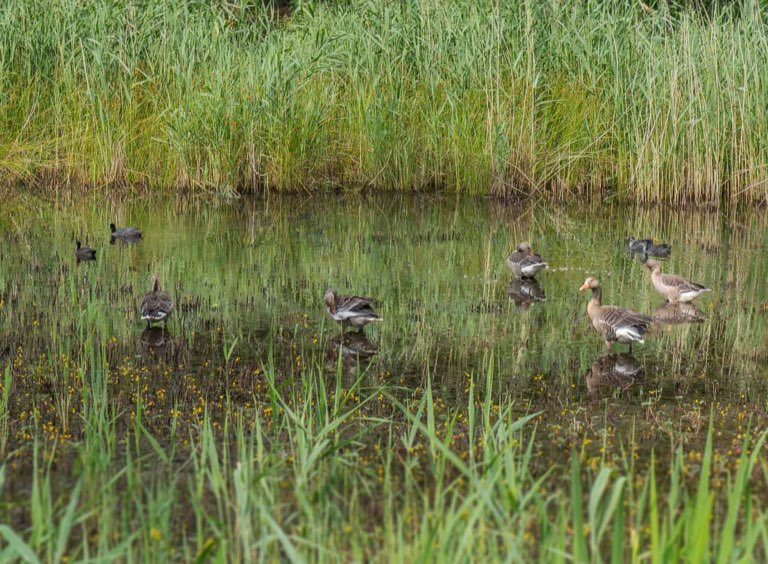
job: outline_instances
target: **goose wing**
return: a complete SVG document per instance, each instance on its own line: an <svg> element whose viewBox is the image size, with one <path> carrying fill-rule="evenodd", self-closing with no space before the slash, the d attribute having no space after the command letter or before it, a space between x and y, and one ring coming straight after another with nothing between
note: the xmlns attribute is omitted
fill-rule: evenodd
<svg viewBox="0 0 768 564"><path fill-rule="evenodd" d="M653 321L653 317L624 308L616 306L602 306L600 313L601 321L612 327L646 326Z"/></svg>
<svg viewBox="0 0 768 564"><path fill-rule="evenodd" d="M140 312L143 318L149 317L156 318L163 318L168 316L174 310L175 304L174 300L165 292L161 291L156 291L145 295L140 306Z"/></svg>
<svg viewBox="0 0 768 564"><path fill-rule="evenodd" d="M336 300L336 307L337 313L346 313L354 316L363 315L375 317L379 317L379 314L375 311L374 306L376 304L376 300L369 298L358 296L338 296Z"/></svg>
<svg viewBox="0 0 768 564"><path fill-rule="evenodd" d="M519 263L521 267L526 267L541 264L544 262L541 256L537 254L532 255L524 255L520 258Z"/></svg>
<svg viewBox="0 0 768 564"><path fill-rule="evenodd" d="M525 253L517 251L508 256L507 260L509 264L510 263L519 265L522 264L522 261L524 258L530 256Z"/></svg>
<svg viewBox="0 0 768 564"><path fill-rule="evenodd" d="M662 274L661 279L664 285L677 289L681 293L704 290L707 288L700 284L692 282L680 276L669 274Z"/></svg>

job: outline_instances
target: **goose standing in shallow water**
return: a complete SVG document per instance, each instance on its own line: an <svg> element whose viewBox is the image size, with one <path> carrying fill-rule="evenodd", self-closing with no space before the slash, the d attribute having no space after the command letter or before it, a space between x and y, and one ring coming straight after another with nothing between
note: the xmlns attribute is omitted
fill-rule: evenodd
<svg viewBox="0 0 768 564"><path fill-rule="evenodd" d="M381 317L373 308L375 301L369 298L354 296L350 296L338 295L336 288L329 288L324 295L324 301L329 315L336 321L341 323L342 327L349 325L361 331L365 325L371 322L382 321Z"/></svg>
<svg viewBox="0 0 768 564"><path fill-rule="evenodd" d="M539 271L547 267L547 263L543 261L541 256L534 253L529 243L523 242L518 245L515 253L510 254L506 261L508 266L516 278L534 278Z"/></svg>
<svg viewBox="0 0 768 564"><path fill-rule="evenodd" d="M136 240L142 238L142 232L137 228L133 227L117 228L114 223L110 223L110 231L112 239L131 240Z"/></svg>
<svg viewBox="0 0 768 564"><path fill-rule="evenodd" d="M676 275L662 273L660 262L650 259L645 261L645 265L651 272L652 283L659 294L671 303L688 303L702 294L711 290L700 284L695 283Z"/></svg>
<svg viewBox="0 0 768 564"><path fill-rule="evenodd" d="M175 306L174 300L165 292L160 289L159 282L159 278L157 274L152 274L152 291L145 295L140 306L141 319L147 322L147 329L154 322L163 322L167 325L167 319L173 311Z"/></svg>
<svg viewBox="0 0 768 564"><path fill-rule="evenodd" d="M587 306L587 312L594 329L603 336L607 347L609 351L613 342L628 343L631 352L633 342L644 343L644 337L653 318L628 309L615 306L605 306L601 304L601 287L599 281L593 277L588 277L578 291L592 289L592 296Z"/></svg>
<svg viewBox="0 0 768 564"><path fill-rule="evenodd" d="M78 262L81 261L91 261L96 260L96 250L86 246L84 247L81 246L81 242L78 240L76 243L76 247L75 254Z"/></svg>

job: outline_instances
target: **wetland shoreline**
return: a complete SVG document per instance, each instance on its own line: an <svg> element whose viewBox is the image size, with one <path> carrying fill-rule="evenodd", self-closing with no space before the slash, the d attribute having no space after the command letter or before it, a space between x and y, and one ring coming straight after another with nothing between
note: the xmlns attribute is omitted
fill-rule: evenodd
<svg viewBox="0 0 768 564"><path fill-rule="evenodd" d="M3 557L31 553L43 560L105 560L398 559L550 560L554 558L679 559L684 555L761 558L767 553L763 437L768 424L764 265L768 223L761 210L736 210L728 222L718 213L619 206L599 209L535 204L498 207L479 197L429 196L178 198L153 192L136 198L106 198L93 193L71 198L17 197L0 210L0 516ZM663 308L645 270L623 242L629 235L658 237L673 245L668 267L714 288L699 304L699 322L659 325L633 354L607 352L590 327L578 288L587 273L601 276L607 300L650 313ZM324 310L323 294L330 285L378 298L383 322L343 336ZM144 329L138 304L156 270L178 306L167 328ZM534 289L512 281L504 259L519 241L531 239L553 268L541 273ZM132 244L109 243L109 223L142 228L142 239ZM77 264L74 253L75 237L96 250L96 261Z"/></svg>

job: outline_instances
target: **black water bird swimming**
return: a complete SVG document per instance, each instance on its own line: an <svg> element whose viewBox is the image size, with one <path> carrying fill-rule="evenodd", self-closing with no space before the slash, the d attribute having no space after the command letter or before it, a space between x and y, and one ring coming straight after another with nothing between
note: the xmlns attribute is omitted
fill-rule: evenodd
<svg viewBox="0 0 768 564"><path fill-rule="evenodd" d="M110 231L112 239L118 239L122 240L129 241L137 240L142 238L142 232L138 228L134 227L117 228L114 223L110 223Z"/></svg>
<svg viewBox="0 0 768 564"><path fill-rule="evenodd" d="M670 244L654 244L651 239L642 239L638 240L633 237L629 237L626 241L630 255L641 254L645 256L649 255L659 257L668 257L671 253L672 249Z"/></svg>
<svg viewBox="0 0 768 564"><path fill-rule="evenodd" d="M86 246L85 247L81 246L81 242L78 240L76 243L76 247L75 254L78 262L81 261L91 261L96 260L96 250Z"/></svg>

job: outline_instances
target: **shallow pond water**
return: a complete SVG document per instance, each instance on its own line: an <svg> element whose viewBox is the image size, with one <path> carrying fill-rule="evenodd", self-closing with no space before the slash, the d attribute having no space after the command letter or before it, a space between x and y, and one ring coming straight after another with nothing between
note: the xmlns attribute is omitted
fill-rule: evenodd
<svg viewBox="0 0 768 564"><path fill-rule="evenodd" d="M725 214L618 206L560 207L544 204L507 205L483 199L340 195L243 198L226 202L152 196L116 199L84 194L57 201L20 197L7 200L0 211L0 370L13 374L1 452L11 463L6 471L3 508L23 524L30 490L30 455L36 437L58 444L60 454L87 434L89 421L81 416L85 388L103 384L116 434L120 442L137 416L161 444L169 426L197 425L204 411L215 421L224 409L265 416L266 372L276 373L277 386L291 386L310 369L345 387L384 388L396 398L430 386L438 404L449 406L468 402L471 381L488 383L496 404L512 404L519 415L538 413L536 443L540 464L567 463L571 447L586 448L596 457L606 455L597 438L620 443L629 435L638 438L638 458L684 440L694 451L704 443L709 413L714 413L715 445L727 459L749 424L765 424L768 381L766 258L768 230L763 212ZM681 320L652 288L649 272L628 253L624 240L629 236L655 238L674 247L663 268L707 285L714 290L695 302L697 322L656 323L644 345L635 346L632 356L622 344L609 354L586 318L588 295L577 291L587 275L597 276L604 286L603 302ZM327 287L377 298L384 321L367 327L363 334L342 333L326 314L322 299ZM167 327L146 330L137 309L154 271L178 305ZM524 239L552 266L538 276L538 284L515 282L505 264L505 257ZM110 243L108 223L139 226L145 234L139 243ZM77 264L74 253L76 238L97 249L96 261ZM78 474L63 455L57 461L62 487ZM109 367L99 376L92 366Z"/></svg>

